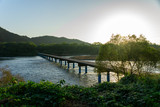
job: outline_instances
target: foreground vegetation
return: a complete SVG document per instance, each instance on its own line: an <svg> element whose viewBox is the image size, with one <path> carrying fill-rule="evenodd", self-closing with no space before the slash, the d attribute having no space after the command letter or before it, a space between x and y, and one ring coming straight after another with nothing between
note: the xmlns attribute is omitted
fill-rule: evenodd
<svg viewBox="0 0 160 107"><path fill-rule="evenodd" d="M132 107L136 106L138 107L142 106L149 107L159 107L160 105L160 76L158 75L142 76L140 77L136 75L128 75L120 80L118 83L107 83L107 82L90 87L85 87L73 85L73 86L62 85L64 84L64 80L63 80L56 84L48 81L41 81L40 83L36 83L31 81L25 82L16 82L12 80L12 79L8 81L8 84L4 84L0 88L0 104L4 106L37 106L70 106L68 107L77 106L85 106L83 107L92 106L99 106L120 107L125 107L123 106Z"/></svg>

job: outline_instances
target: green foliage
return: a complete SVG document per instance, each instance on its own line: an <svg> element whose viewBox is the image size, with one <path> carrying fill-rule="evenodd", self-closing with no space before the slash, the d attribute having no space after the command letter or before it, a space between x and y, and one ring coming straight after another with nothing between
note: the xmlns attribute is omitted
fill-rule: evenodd
<svg viewBox="0 0 160 107"><path fill-rule="evenodd" d="M40 106L93 106L97 106L102 107L100 106L119 107L133 107L137 106L138 107L142 106L149 107L156 107L160 106L160 88L158 88L160 78L159 75L154 75L147 77L143 77L134 75L128 75L122 79L117 83L104 83L95 85L91 87L84 87L75 85L71 86L67 86L63 85L64 81L65 80L63 80L56 84L46 81L42 81L39 83L35 83L30 81L26 82L22 82L6 87L1 87L0 90L0 105L2 100L7 99L7 102L3 103L3 105L7 105L7 104L11 105L20 106L35 106L33 105ZM147 83L150 82L151 84Z"/></svg>
<svg viewBox="0 0 160 107"><path fill-rule="evenodd" d="M17 105L33 105L46 106L44 105L51 106L56 106L62 104L65 100L64 95L65 97L65 92L62 90L60 85L58 84L54 84L50 82L45 82L35 83L30 81L25 83L24 82L18 83L20 84L15 84L10 87L8 87L5 89L5 93L1 93L1 95L0 97L3 98L10 97L11 100L8 101L8 104Z"/></svg>
<svg viewBox="0 0 160 107"><path fill-rule="evenodd" d="M138 73L139 75L143 73L143 71L151 72L157 65L160 59L160 50L151 46L149 42L141 35L138 37L134 36L136 35L128 36L113 35L108 43L105 44L100 47L99 55L96 61L99 67L98 72L103 72L104 67L105 68L109 68L113 70L112 71L119 73L120 72L124 74L130 73L133 74L135 73L136 74ZM105 72L107 71L105 70L104 70ZM100 69L101 68L103 69Z"/></svg>
<svg viewBox="0 0 160 107"><path fill-rule="evenodd" d="M34 43L0 43L0 57L11 56L32 56L37 55L36 46Z"/></svg>
<svg viewBox="0 0 160 107"><path fill-rule="evenodd" d="M33 56L37 55L38 52L43 53L45 53L57 55L85 55L83 54L87 55L85 54L92 55L97 55L99 50L99 45L95 45L79 44L64 44L66 43L58 44L43 45L39 45L37 46L33 43L0 43L0 57L4 57L7 56L11 57L12 56Z"/></svg>
<svg viewBox="0 0 160 107"><path fill-rule="evenodd" d="M79 44L73 43L75 44L68 44L65 43L61 44L57 44L43 45L39 45L37 48L38 52L43 53L58 55L85 55L83 54L87 55L85 54L93 55L97 55L99 50L99 45L91 45L83 44Z"/></svg>

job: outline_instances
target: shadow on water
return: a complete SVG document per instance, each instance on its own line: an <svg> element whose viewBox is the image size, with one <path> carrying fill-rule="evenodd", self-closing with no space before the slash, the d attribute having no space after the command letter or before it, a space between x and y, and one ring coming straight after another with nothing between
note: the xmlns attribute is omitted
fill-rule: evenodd
<svg viewBox="0 0 160 107"><path fill-rule="evenodd" d="M16 58L12 57L0 57L0 61L3 60L14 60Z"/></svg>

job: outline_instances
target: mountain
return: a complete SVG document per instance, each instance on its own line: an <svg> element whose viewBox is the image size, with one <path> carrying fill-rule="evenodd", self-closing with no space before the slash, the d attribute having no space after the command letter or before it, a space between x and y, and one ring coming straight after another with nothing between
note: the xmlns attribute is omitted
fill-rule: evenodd
<svg viewBox="0 0 160 107"><path fill-rule="evenodd" d="M17 34L15 34L4 29L0 27L0 42L32 42L38 45L41 44L52 44L56 43L54 44L67 43L72 43L85 44L89 44L89 43L76 39L70 39L63 37L47 36L43 36L30 38L26 36L21 36Z"/></svg>
<svg viewBox="0 0 160 107"><path fill-rule="evenodd" d="M63 43L73 43L84 44L88 44L88 43L81 41L77 39L69 39L64 37L60 37L48 36L40 36L42 37L37 37L31 38L31 41L35 43L36 44L49 44L56 43L54 44Z"/></svg>
<svg viewBox="0 0 160 107"><path fill-rule="evenodd" d="M26 36L20 36L17 34L12 33L0 27L0 42L29 42L30 40L31 39Z"/></svg>

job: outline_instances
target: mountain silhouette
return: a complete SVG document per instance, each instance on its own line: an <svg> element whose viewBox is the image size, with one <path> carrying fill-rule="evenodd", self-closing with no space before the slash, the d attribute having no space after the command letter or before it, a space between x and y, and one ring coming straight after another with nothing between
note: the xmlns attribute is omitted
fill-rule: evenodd
<svg viewBox="0 0 160 107"><path fill-rule="evenodd" d="M57 44L66 43L70 43L85 44L89 44L89 43L76 39L70 39L63 37L47 36L49 35L45 36L42 36L30 38L26 36L21 36L17 34L10 32L5 29L1 27L0 28L0 42L18 42L16 43L23 42L32 42L38 45L43 44Z"/></svg>

